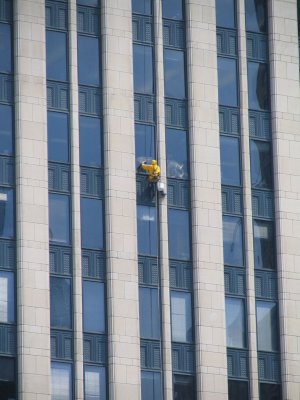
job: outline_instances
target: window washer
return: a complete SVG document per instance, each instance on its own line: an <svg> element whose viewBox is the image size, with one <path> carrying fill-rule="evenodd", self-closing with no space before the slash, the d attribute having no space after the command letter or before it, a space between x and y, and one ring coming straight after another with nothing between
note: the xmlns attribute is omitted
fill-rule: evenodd
<svg viewBox="0 0 300 400"><path fill-rule="evenodd" d="M152 160L151 164L147 164L144 162L143 161L140 165L140 169L146 171L148 174L148 182L152 184L157 182L159 180L160 176L160 168L158 165L156 160Z"/></svg>

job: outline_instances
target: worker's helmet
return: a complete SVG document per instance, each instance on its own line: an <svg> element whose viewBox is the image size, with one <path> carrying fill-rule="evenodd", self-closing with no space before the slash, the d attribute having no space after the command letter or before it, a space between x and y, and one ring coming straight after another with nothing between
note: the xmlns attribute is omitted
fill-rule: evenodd
<svg viewBox="0 0 300 400"><path fill-rule="evenodd" d="M157 161L156 160L152 160L152 164L151 162L152 165L157 165Z"/></svg>

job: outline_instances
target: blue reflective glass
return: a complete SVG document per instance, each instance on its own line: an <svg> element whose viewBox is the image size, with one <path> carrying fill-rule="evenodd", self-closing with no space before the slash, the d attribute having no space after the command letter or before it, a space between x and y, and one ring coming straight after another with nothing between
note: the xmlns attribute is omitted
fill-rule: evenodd
<svg viewBox="0 0 300 400"><path fill-rule="evenodd" d="M132 0L132 12L146 15L151 15L152 13L152 1L150 0Z"/></svg>
<svg viewBox="0 0 300 400"><path fill-rule="evenodd" d="M78 63L79 83L81 84L99 86L100 82L100 69L99 46L99 39L94 37L90 37L81 35L78 35Z"/></svg>
<svg viewBox="0 0 300 400"><path fill-rule="evenodd" d="M69 197L65 195L61 195L50 193L49 196L49 238L51 242L55 242L63 244L70 244L70 216Z"/></svg>
<svg viewBox="0 0 300 400"><path fill-rule="evenodd" d="M14 272L8 272L0 271L0 323L15 323L15 303L14 298L15 300L14 291Z"/></svg>
<svg viewBox="0 0 300 400"><path fill-rule="evenodd" d="M244 400L248 400L249 398L248 382L247 381L229 380L228 383L228 400L239 400L243 399ZM263 399L265 398L261 397L259 398Z"/></svg>
<svg viewBox="0 0 300 400"><path fill-rule="evenodd" d="M15 379L15 362L14 358L12 358L5 356L0 356L0 384L4 381L9 382L13 382ZM16 398L12 394L12 400ZM0 393L2 394L1 390Z"/></svg>
<svg viewBox="0 0 300 400"><path fill-rule="evenodd" d="M240 266L244 266L243 247L243 234L242 219L238 217L228 216L223 216L223 243L224 263L225 265Z"/></svg>
<svg viewBox="0 0 300 400"><path fill-rule="evenodd" d="M156 208L154 207L142 206L140 204L137 208L137 221L138 243L138 253L141 255L148 255L157 256L157 225Z"/></svg>
<svg viewBox="0 0 300 400"><path fill-rule="evenodd" d="M52 362L51 365L51 400L72 400L72 368L71 364L66 363Z"/></svg>
<svg viewBox="0 0 300 400"><path fill-rule="evenodd" d="M277 310L277 306L275 302L257 301L256 304L257 330L257 341L258 351L277 351L279 346L278 345L279 331L278 333Z"/></svg>
<svg viewBox="0 0 300 400"><path fill-rule="evenodd" d="M162 1L163 11L163 18L179 20L183 20L183 7L182 0L164 0Z"/></svg>
<svg viewBox="0 0 300 400"><path fill-rule="evenodd" d="M275 246L275 239L273 222L269 221L253 220L254 240L254 264L255 268L272 269L276 269Z"/></svg>
<svg viewBox="0 0 300 400"><path fill-rule="evenodd" d="M136 163L137 168L141 162L146 161L147 163L151 163L151 159L155 159L155 128L152 126L139 124L135 124L135 141Z"/></svg>
<svg viewBox="0 0 300 400"><path fill-rule="evenodd" d="M235 0L216 0L216 23L218 27L231 28L235 28L236 24L235 17Z"/></svg>
<svg viewBox="0 0 300 400"><path fill-rule="evenodd" d="M141 373L141 389L142 395L141 399L144 400L161 400L162 398L161 385L161 375L159 372L143 371Z"/></svg>
<svg viewBox="0 0 300 400"><path fill-rule="evenodd" d="M238 92L237 63L235 59L222 57L218 57L218 89L219 103L220 105L236 107L238 106Z"/></svg>
<svg viewBox="0 0 300 400"><path fill-rule="evenodd" d="M283 399L281 389L281 385L279 384L264 383L260 383L259 385L260 389L259 399L264 400L281 400Z"/></svg>
<svg viewBox="0 0 300 400"><path fill-rule="evenodd" d="M68 114L48 111L47 118L48 140L48 160L56 162L69 162L69 135L68 118Z"/></svg>
<svg viewBox="0 0 300 400"><path fill-rule="evenodd" d="M77 4L79 5L92 6L97 7L99 5L98 0L77 0Z"/></svg>
<svg viewBox="0 0 300 400"><path fill-rule="evenodd" d="M0 237L5 238L12 238L15 236L15 232L14 225L15 227L14 197L14 193L13 189L8 189L0 188Z"/></svg>
<svg viewBox="0 0 300 400"><path fill-rule="evenodd" d="M166 128L166 145L167 167L167 174L168 178L184 179L188 179L188 166L187 135L185 131L174 129Z"/></svg>
<svg viewBox="0 0 300 400"><path fill-rule="evenodd" d="M271 144L267 142L260 141L256 141L250 140L251 160L251 179L252 187L259 188L271 189L273 187L272 176L272 165Z"/></svg>
<svg viewBox="0 0 300 400"><path fill-rule="evenodd" d="M66 33L62 32L50 31L46 31L46 57L47 75L47 79L51 79L59 81L67 81L67 38Z"/></svg>
<svg viewBox="0 0 300 400"><path fill-rule="evenodd" d="M106 393L106 375L104 367L92 366L87 366L87 364L84 368L84 384L85 400L107 400Z"/></svg>
<svg viewBox="0 0 300 400"><path fill-rule="evenodd" d="M153 54L152 47L134 44L133 47L133 55L134 87L134 93L154 94L153 68Z"/></svg>
<svg viewBox="0 0 300 400"><path fill-rule="evenodd" d="M13 122L12 113L12 107L8 105L6 105L0 104L0 154L8 155L12 155L13 153L13 130L12 126Z"/></svg>
<svg viewBox="0 0 300 400"><path fill-rule="evenodd" d="M103 235L104 228L102 204L102 201L97 199L85 198L81 197L81 239L83 248L87 248L102 249L104 240Z"/></svg>
<svg viewBox="0 0 300 400"><path fill-rule="evenodd" d="M139 305L140 327L140 337L147 339L160 339L160 314L159 307L158 290L154 288L149 288L143 287L139 289Z"/></svg>
<svg viewBox="0 0 300 400"><path fill-rule="evenodd" d="M266 0L246 0L245 3L246 25L246 30L254 32L263 33L267 32L268 27L267 26L267 4Z"/></svg>
<svg viewBox="0 0 300 400"><path fill-rule="evenodd" d="M105 332L105 319L104 296L104 284L100 282L84 281L83 284L83 328L85 332L95 332L100 333Z"/></svg>
<svg viewBox="0 0 300 400"><path fill-rule="evenodd" d="M248 94L249 108L255 110L268 110L269 106L269 98L268 69L268 65L266 64L254 62L248 62Z"/></svg>
<svg viewBox="0 0 300 400"><path fill-rule="evenodd" d="M50 301L51 327L54 328L71 329L71 280L67 278L55 277L50 277Z"/></svg>
<svg viewBox="0 0 300 400"><path fill-rule="evenodd" d="M221 156L221 177L223 185L229 185L238 186L241 184L240 173L240 165L239 144L239 140L236 138L221 136L220 140Z"/></svg>
<svg viewBox="0 0 300 400"><path fill-rule="evenodd" d="M96 118L88 117L84 116L80 116L79 122L80 126L80 165L84 166L95 167L100 167L102 164L101 135L102 137L101 127L101 123L100 119Z"/></svg>
<svg viewBox="0 0 300 400"><path fill-rule="evenodd" d="M168 49L164 49L164 72L165 96L172 98L183 99L186 97L185 88L185 75L184 56L184 52L182 51Z"/></svg>
<svg viewBox="0 0 300 400"><path fill-rule="evenodd" d="M168 211L168 224L169 246L169 257L173 259L186 260L190 260L191 257L190 252L190 233L189 212L184 210L170 209Z"/></svg>
<svg viewBox="0 0 300 400"><path fill-rule="evenodd" d="M195 391L194 378L193 376L179 375L175 374L177 375L173 375L173 384L174 400L195 400Z"/></svg>
<svg viewBox="0 0 300 400"><path fill-rule="evenodd" d="M226 309L226 329L227 343L227 347L240 348L246 348L246 332L245 313L244 300L236 298L232 298L226 297L225 301Z"/></svg>
<svg viewBox="0 0 300 400"><path fill-rule="evenodd" d="M179 342L192 342L193 338L192 319L191 293L171 291L171 317L172 337L172 341Z"/></svg>
<svg viewBox="0 0 300 400"><path fill-rule="evenodd" d="M8 73L12 72L12 55L11 51L12 49L11 30L11 26L8 24L0 23L0 72L4 72Z"/></svg>

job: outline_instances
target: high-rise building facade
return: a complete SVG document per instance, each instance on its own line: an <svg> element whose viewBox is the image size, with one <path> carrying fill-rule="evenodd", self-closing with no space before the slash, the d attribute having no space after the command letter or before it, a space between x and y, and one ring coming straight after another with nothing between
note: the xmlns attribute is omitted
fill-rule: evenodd
<svg viewBox="0 0 300 400"><path fill-rule="evenodd" d="M300 400L300 207L300 0L0 0L0 400ZM150 163L156 159L161 169L159 184L149 182L147 174L139 168L142 162Z"/></svg>

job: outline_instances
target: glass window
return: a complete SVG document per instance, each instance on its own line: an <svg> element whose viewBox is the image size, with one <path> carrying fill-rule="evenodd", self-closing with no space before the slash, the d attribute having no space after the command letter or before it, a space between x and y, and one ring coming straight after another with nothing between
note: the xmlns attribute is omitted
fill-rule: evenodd
<svg viewBox="0 0 300 400"><path fill-rule="evenodd" d="M79 116L80 132L80 165L84 166L95 167L101 167L102 163L101 137L102 136L101 127L101 123L100 119L96 118L89 117L83 116Z"/></svg>
<svg viewBox="0 0 300 400"><path fill-rule="evenodd" d="M139 124L135 124L135 141L136 163L136 168L144 161L151 164L151 160L155 158L155 128L152 126Z"/></svg>
<svg viewBox="0 0 300 400"><path fill-rule="evenodd" d="M93 366L84 366L84 380L85 400L106 400L106 379L105 368L101 367Z"/></svg>
<svg viewBox="0 0 300 400"><path fill-rule="evenodd" d="M184 210L170 209L168 211L168 225L169 247L169 257L173 259L188 260L191 258L190 251L190 233L189 212Z"/></svg>
<svg viewBox="0 0 300 400"><path fill-rule="evenodd" d="M140 254L156 256L157 254L157 231L156 208L152 207L137 205L137 222L138 244L138 253Z"/></svg>
<svg viewBox="0 0 300 400"><path fill-rule="evenodd" d="M142 371L141 374L141 385L142 397L141 395L142 400L161 400L162 398L161 387L161 374L158 372Z"/></svg>
<svg viewBox="0 0 300 400"><path fill-rule="evenodd" d="M246 0L245 4L246 10L245 8L246 18L246 30L249 31L261 33L267 32L267 7L266 0Z"/></svg>
<svg viewBox="0 0 300 400"><path fill-rule="evenodd" d="M71 280L67 278L55 277L50 277L50 299L51 321L51 327L54 328L71 329Z"/></svg>
<svg viewBox="0 0 300 400"><path fill-rule="evenodd" d="M216 0L216 22L217 26L225 28L235 28L236 24L235 17L235 0Z"/></svg>
<svg viewBox="0 0 300 400"><path fill-rule="evenodd" d="M1 381L13 382L15 379L15 362L13 358L8 357L4 357L0 356L0 383L1 385ZM1 394L2 394L1 390L0 393Z"/></svg>
<svg viewBox="0 0 300 400"><path fill-rule="evenodd" d="M223 216L223 241L224 265L243 266L243 234L242 219L238 217L228 216Z"/></svg>
<svg viewBox="0 0 300 400"><path fill-rule="evenodd" d="M56 242L64 244L70 244L70 221L69 198L67 195L61 195L50 193L49 196L49 237L51 242Z"/></svg>
<svg viewBox="0 0 300 400"><path fill-rule="evenodd" d="M104 284L100 282L84 281L83 284L83 323L85 332L96 332L98 333L105 332L105 320L104 297Z"/></svg>
<svg viewBox="0 0 300 400"><path fill-rule="evenodd" d="M181 292L171 291L171 313L172 335L172 341L179 342L192 342L193 338L192 323L192 319L191 294L186 292Z"/></svg>
<svg viewBox="0 0 300 400"><path fill-rule="evenodd" d="M152 13L152 1L150 0L132 0L132 12L146 15L151 15Z"/></svg>
<svg viewBox="0 0 300 400"><path fill-rule="evenodd" d="M8 272L0 271L0 322L5 323L11 323L15 322L15 314L14 293L14 275L12 272Z"/></svg>
<svg viewBox="0 0 300 400"><path fill-rule="evenodd" d="M13 122L12 113L12 107L8 105L6 105L0 104L0 122L1 120L0 127L0 154L8 155L12 155L13 153L13 137L12 126Z"/></svg>
<svg viewBox="0 0 300 400"><path fill-rule="evenodd" d="M144 287L139 288L139 305L140 327L140 337L148 339L160 339L160 316L158 294L158 290Z"/></svg>
<svg viewBox="0 0 300 400"><path fill-rule="evenodd" d="M51 365L51 400L72 400L72 378L71 365L66 363L52 362Z"/></svg>
<svg viewBox="0 0 300 400"><path fill-rule="evenodd" d="M174 129L166 128L166 142L167 164L167 175L169 178L184 179L188 179L188 165L187 136L185 131Z"/></svg>
<svg viewBox="0 0 300 400"><path fill-rule="evenodd" d="M168 49L164 49L164 73L165 95L166 97L182 99L186 98L185 87L185 75L184 56L184 52L182 51Z"/></svg>
<svg viewBox="0 0 300 400"><path fill-rule="evenodd" d="M275 254L275 240L274 233L273 222L265 221L253 220L254 238L254 262L255 268L276 269Z"/></svg>
<svg viewBox="0 0 300 400"><path fill-rule="evenodd" d="M102 204L102 200L81 197L81 235L82 247L87 248L103 249L104 245L104 228Z"/></svg>
<svg viewBox="0 0 300 400"><path fill-rule="evenodd" d="M241 348L245 348L246 344L246 338L245 315L245 311L244 302L242 299L226 297L225 301L226 309L226 327L227 343L227 347Z"/></svg>
<svg viewBox="0 0 300 400"><path fill-rule="evenodd" d="M267 142L250 140L251 158L251 179L252 187L259 188L272 188L272 161L271 144Z"/></svg>
<svg viewBox="0 0 300 400"><path fill-rule="evenodd" d="M222 57L218 57L218 91L219 101L220 105L236 107L238 106L238 91L237 64L235 59L228 58Z"/></svg>
<svg viewBox="0 0 300 400"><path fill-rule="evenodd" d="M0 71L8 73L12 72L12 55L11 51L12 47L11 34L11 26L8 24L0 23Z"/></svg>
<svg viewBox="0 0 300 400"><path fill-rule="evenodd" d="M47 75L47 79L51 79L59 81L67 81L67 38L65 32L46 31L46 57Z"/></svg>
<svg viewBox="0 0 300 400"><path fill-rule="evenodd" d="M258 397L262 400L282 400L281 389L281 385L275 384L265 383L261 383L259 384L260 388L260 397Z"/></svg>
<svg viewBox="0 0 300 400"><path fill-rule="evenodd" d="M47 124L48 132L48 157L49 161L60 162L69 162L69 139L68 118L68 114L48 111L48 120Z"/></svg>
<svg viewBox="0 0 300 400"><path fill-rule="evenodd" d="M228 400L247 400L249 399L248 382L244 381L230 380L228 382L228 391L229 393Z"/></svg>
<svg viewBox="0 0 300 400"><path fill-rule="evenodd" d="M227 185L239 186L241 184L240 173L241 168L240 167L239 141L237 138L221 136L220 140L221 156L221 170L222 184Z"/></svg>
<svg viewBox="0 0 300 400"><path fill-rule="evenodd" d="M100 82L100 68L99 45L99 40L98 38L80 35L78 35L78 66L79 80L79 84L99 86Z"/></svg>
<svg viewBox="0 0 300 400"><path fill-rule="evenodd" d="M182 0L164 0L162 1L163 11L163 18L182 20L183 18L183 7Z"/></svg>
<svg viewBox="0 0 300 400"><path fill-rule="evenodd" d="M260 301L256 301L257 325L257 333L258 347L258 351L278 351L278 335L277 312L277 308L276 303L272 302Z"/></svg>
<svg viewBox="0 0 300 400"><path fill-rule="evenodd" d="M255 110L267 110L269 107L269 97L268 92L269 94L268 73L268 68L267 64L260 63L254 62L248 62L248 90L249 108Z"/></svg>
<svg viewBox="0 0 300 400"><path fill-rule="evenodd" d="M134 44L133 47L133 59L134 67L133 65L134 75L134 92L139 93L150 94L154 94L153 69L153 54L152 47Z"/></svg>
<svg viewBox="0 0 300 400"><path fill-rule="evenodd" d="M77 0L77 4L80 5L92 6L97 7L98 5L98 0Z"/></svg>
<svg viewBox="0 0 300 400"><path fill-rule="evenodd" d="M15 234L15 230L14 225L15 227L14 206L14 189L8 189L0 188L0 237L9 238L13 238Z"/></svg>
<svg viewBox="0 0 300 400"><path fill-rule="evenodd" d="M173 387L174 395L174 400L194 400L195 398L195 394L194 379L192 376L178 375L174 375L173 378L173 383L174 389Z"/></svg>

